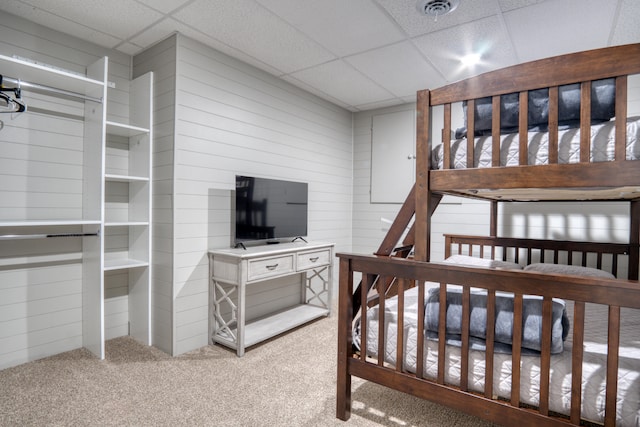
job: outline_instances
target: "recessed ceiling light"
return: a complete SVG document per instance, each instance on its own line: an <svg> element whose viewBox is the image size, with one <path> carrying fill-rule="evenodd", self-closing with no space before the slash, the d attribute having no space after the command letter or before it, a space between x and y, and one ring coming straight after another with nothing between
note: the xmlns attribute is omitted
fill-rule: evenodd
<svg viewBox="0 0 640 427"><path fill-rule="evenodd" d="M481 58L481 55L477 53L473 53L463 56L460 60L461 62L464 66L469 67L476 65L480 62Z"/></svg>
<svg viewBox="0 0 640 427"><path fill-rule="evenodd" d="M456 9L459 4L460 0L418 0L416 6L419 12L427 16L435 17L436 21L439 16L442 16L452 12Z"/></svg>

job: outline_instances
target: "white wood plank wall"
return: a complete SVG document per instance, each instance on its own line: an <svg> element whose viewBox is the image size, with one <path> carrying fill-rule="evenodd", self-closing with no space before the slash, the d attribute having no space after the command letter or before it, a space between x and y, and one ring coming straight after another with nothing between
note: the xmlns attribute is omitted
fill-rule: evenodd
<svg viewBox="0 0 640 427"><path fill-rule="evenodd" d="M500 204L499 235L518 237L628 242L628 203L601 202L587 203L576 202L572 203L534 203ZM369 194L371 167L371 124L372 116L401 110L410 107L416 109L414 104L355 113L354 118L354 160L353 251L363 253L375 252L385 236L389 226L381 218L393 220L401 204L371 204ZM432 261L442 260L444 255L444 241L442 235L446 233L486 235L489 231L488 227L490 215L488 203L465 198L445 197L432 220ZM640 116L640 76L636 75L629 78L629 116ZM452 108L452 121L454 129L463 125L461 107L455 104ZM433 138L440 138L440 128L432 130ZM436 111L433 120L436 124L442 114Z"/></svg>
<svg viewBox="0 0 640 427"><path fill-rule="evenodd" d="M81 239L73 238L39 240L30 242L0 241L0 365L1 369L82 346L82 290ZM25 91L22 95L28 105L28 112L19 115L5 114L0 117L3 127L0 131L0 220L49 219L80 219L82 214L83 103ZM128 113L128 89L124 83L130 79L130 57L42 27L9 14L0 14L0 53L9 56L15 55L83 74L86 66L105 56L110 56L110 81L117 83L108 106L114 117L126 117ZM10 230L28 233L52 232L45 229L30 229ZM118 301L112 308L108 298L106 308L108 312L117 312ZM66 232L79 232L72 228Z"/></svg>
<svg viewBox="0 0 640 427"><path fill-rule="evenodd" d="M372 253L376 251L385 235L389 225L384 220L393 220L401 206L401 204L371 203L370 190L372 169L371 165L372 153L372 117L378 114L405 110L409 108L415 110L415 105L403 106L371 110L354 114L354 128L353 132L354 144L354 150L353 173L354 177L353 192L353 251L361 253Z"/></svg>
<svg viewBox="0 0 640 427"><path fill-rule="evenodd" d="M178 36L176 98L174 242L174 355L205 345L207 341L208 317L208 268L207 249L229 247L231 213L228 195L234 187L236 173L307 182L309 186L309 236L310 240L335 242L339 251L351 248L352 115L347 111L321 100L270 75L185 37Z"/></svg>

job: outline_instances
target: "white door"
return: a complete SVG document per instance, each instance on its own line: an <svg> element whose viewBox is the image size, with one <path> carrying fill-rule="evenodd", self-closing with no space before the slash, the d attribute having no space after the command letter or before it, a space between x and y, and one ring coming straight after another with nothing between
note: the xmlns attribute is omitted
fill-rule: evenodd
<svg viewBox="0 0 640 427"><path fill-rule="evenodd" d="M403 203L412 187L415 181L415 110L407 110L372 116L371 199L371 203Z"/></svg>

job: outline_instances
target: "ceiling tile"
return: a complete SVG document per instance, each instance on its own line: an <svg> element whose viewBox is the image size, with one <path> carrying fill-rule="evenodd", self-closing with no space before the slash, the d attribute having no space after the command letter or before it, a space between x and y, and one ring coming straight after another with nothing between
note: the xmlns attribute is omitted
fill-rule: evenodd
<svg viewBox="0 0 640 427"><path fill-rule="evenodd" d="M135 36L130 38L129 41L137 45L146 46L150 46L164 39L174 32L183 30L186 26L182 23L169 18L165 18Z"/></svg>
<svg viewBox="0 0 640 427"><path fill-rule="evenodd" d="M519 61L528 61L582 50L599 48L607 45L613 19L616 8L602 8L602 0L566 0L562 1L549 1L525 8L504 13L504 19L512 39Z"/></svg>
<svg viewBox="0 0 640 427"><path fill-rule="evenodd" d="M119 44L116 48L117 50L126 54L132 56L140 52L143 48L140 46L132 43L126 42Z"/></svg>
<svg viewBox="0 0 640 427"><path fill-rule="evenodd" d="M453 26L469 22L499 13L500 11L496 0L477 0L469 1L462 0L459 5L453 12L448 15L440 17L436 20L433 18L425 16L417 10L416 4L417 0L376 0L388 12L410 37L413 37L433 32L450 28Z"/></svg>
<svg viewBox="0 0 640 427"><path fill-rule="evenodd" d="M281 71L273 68L266 64L259 61L255 58L248 56L243 52L228 45L182 23L182 22L167 18L147 30L136 37L131 39L132 43L148 46L167 37L171 34L178 32L183 35L197 41L246 63L275 75L281 74Z"/></svg>
<svg viewBox="0 0 640 427"><path fill-rule="evenodd" d="M180 7L184 5L193 1L194 0L137 0L137 1L146 5L163 13L168 13L175 10Z"/></svg>
<svg viewBox="0 0 640 427"><path fill-rule="evenodd" d="M284 80L290 83L299 88L328 101L336 105L351 111L358 111L353 106L349 105L338 99L332 97L312 86L291 76L286 75L281 77Z"/></svg>
<svg viewBox="0 0 640 427"><path fill-rule="evenodd" d="M371 81L342 60L336 60L319 66L297 72L291 74L292 77L316 88L323 93L341 101L345 104L355 106L375 102L386 99L393 98L394 96Z"/></svg>
<svg viewBox="0 0 640 427"><path fill-rule="evenodd" d="M128 0L111 0L107 1L101 0L67 0L63 1L53 0L22 0L27 4L37 9L46 10L57 17L73 22L77 25L106 34L122 39L126 39L162 17L161 14L139 3ZM69 32L66 28L55 28L63 32ZM48 20L46 26L51 26Z"/></svg>
<svg viewBox="0 0 640 427"><path fill-rule="evenodd" d="M397 97L409 96L422 89L439 87L447 82L432 65L426 61L422 55L412 43L407 41L352 56L344 59L360 72L386 89Z"/></svg>
<svg viewBox="0 0 640 427"><path fill-rule="evenodd" d="M530 6L539 3L546 1L552 1L550 0L498 0L500 8L503 12Z"/></svg>
<svg viewBox="0 0 640 427"><path fill-rule="evenodd" d="M419 48L450 83L467 77L495 69L515 64L516 58L511 44L500 19L497 15L413 39ZM468 68L463 67L460 61L462 57L471 53L481 53L481 62L474 67Z"/></svg>
<svg viewBox="0 0 640 427"><path fill-rule="evenodd" d="M640 2L637 0L622 0L621 3L617 19L613 28L613 33L611 36L611 45L617 45L640 42L640 27L638 20L640 17Z"/></svg>
<svg viewBox="0 0 640 427"><path fill-rule="evenodd" d="M413 101L405 101L399 98L392 98L394 99L384 100L376 102L364 104L359 104L353 111L364 111L373 110L377 109L390 107L398 105L402 103L415 102L415 98Z"/></svg>
<svg viewBox="0 0 640 427"><path fill-rule="evenodd" d="M34 7L20 1L10 1L2 4L2 11L8 13L12 14L63 33L72 35L92 43L110 48L118 44L121 40L113 36L70 20L62 16L50 12L40 8Z"/></svg>
<svg viewBox="0 0 640 427"><path fill-rule="evenodd" d="M261 4L284 19L293 26L338 56L344 56L397 42L404 38L402 31L389 19L382 9L370 0L334 0L312 1L288 0L256 0Z"/></svg>
<svg viewBox="0 0 640 427"><path fill-rule="evenodd" d="M210 37L219 41L279 70L283 73L288 73L332 60L335 56L263 7L252 0L197 0L175 14L175 18L200 31Z"/></svg>

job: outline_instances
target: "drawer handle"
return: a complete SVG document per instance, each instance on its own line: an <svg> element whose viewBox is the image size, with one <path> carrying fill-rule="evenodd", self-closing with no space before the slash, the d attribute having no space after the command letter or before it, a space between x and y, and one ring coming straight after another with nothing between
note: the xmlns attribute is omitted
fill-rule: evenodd
<svg viewBox="0 0 640 427"><path fill-rule="evenodd" d="M265 267L269 270L275 270L279 264L277 263L273 265L268 265Z"/></svg>
<svg viewBox="0 0 640 427"><path fill-rule="evenodd" d="M319 257L312 257L308 259L311 260L309 261L316 263L314 262L318 261Z"/></svg>

